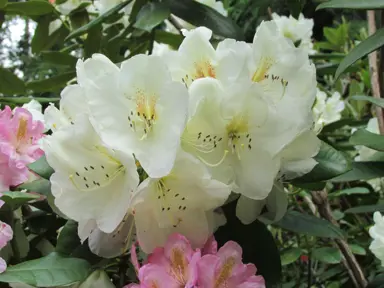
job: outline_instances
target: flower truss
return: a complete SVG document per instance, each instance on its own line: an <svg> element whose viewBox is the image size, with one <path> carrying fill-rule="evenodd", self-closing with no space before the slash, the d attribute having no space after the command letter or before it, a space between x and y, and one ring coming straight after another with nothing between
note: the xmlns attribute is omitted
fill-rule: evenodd
<svg viewBox="0 0 384 288"><path fill-rule="evenodd" d="M160 288L198 287L205 288L265 288L265 283L262 276L255 276L257 270L254 264L242 264L242 249L236 242L230 241L228 242L218 250L216 241L212 237L207 241L202 250L198 249L193 249L187 238L179 234L172 234L168 239L164 247L155 249L149 256L145 264L140 268L136 253L136 249L134 245L131 250L132 261L138 274L140 284L130 284L125 288L145 288L149 287Z"/></svg>
<svg viewBox="0 0 384 288"><path fill-rule="evenodd" d="M148 263L138 270L142 287L150 287L150 281L160 281L157 287L194 287L264 287L264 281L255 275L255 266L241 264L241 248L230 241L218 251L208 253L201 250L209 238L224 221L218 210L228 199L232 191L239 195L237 215L243 223L250 224L260 215L263 204L271 208L272 214L267 217L272 221L282 217L278 210L287 206L282 180L292 179L309 172L317 163L313 158L318 152L320 143L313 128L312 108L316 95L315 66L310 63L307 50L296 46L282 34L274 21L261 23L251 44L226 38L215 48L209 43L213 32L203 26L184 32L185 39L178 50L167 53L162 57L154 55L136 55L117 66L100 53L77 63L77 84L66 87L61 94L60 109L51 104L45 111L45 125L53 132L44 138L43 145L47 160L55 172L50 179L56 206L69 218L78 222L78 235L83 242L87 239L92 251L104 257L115 257L126 251L135 236L144 253L152 253Z"/></svg>

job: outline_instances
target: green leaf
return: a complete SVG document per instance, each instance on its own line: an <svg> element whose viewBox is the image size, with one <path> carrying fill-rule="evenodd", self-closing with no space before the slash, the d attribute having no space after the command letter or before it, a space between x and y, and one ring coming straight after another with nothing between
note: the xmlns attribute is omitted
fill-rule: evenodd
<svg viewBox="0 0 384 288"><path fill-rule="evenodd" d="M377 151L384 151L384 136L373 133L365 129L359 129L352 135L350 139L350 143L354 145L362 145Z"/></svg>
<svg viewBox="0 0 384 288"><path fill-rule="evenodd" d="M362 246L355 244L349 244L349 246L351 249L352 253L358 255L362 255L362 256L366 255L366 250Z"/></svg>
<svg viewBox="0 0 384 288"><path fill-rule="evenodd" d="M22 205L29 202L40 198L38 195L22 192L14 192L9 191L5 192L2 192L2 195L0 199L4 201L7 205L11 207L12 211L17 209Z"/></svg>
<svg viewBox="0 0 384 288"><path fill-rule="evenodd" d="M361 101L367 101L382 108L384 108L384 99L381 98L379 99L373 97L360 95L353 95L355 96L351 96L349 99Z"/></svg>
<svg viewBox="0 0 384 288"><path fill-rule="evenodd" d="M156 42L166 44L172 46L173 49L177 50L182 42L184 38L182 35L170 33L162 30L156 30L155 33L155 40Z"/></svg>
<svg viewBox="0 0 384 288"><path fill-rule="evenodd" d="M302 177L295 179L292 183L309 183L322 181L330 179L336 176L344 173L350 169L350 161L340 152L331 146L322 141L320 150L317 156L314 158L318 163L312 171Z"/></svg>
<svg viewBox="0 0 384 288"><path fill-rule="evenodd" d="M68 285L82 281L89 275L91 268L87 261L75 258L65 258L56 253L52 253L49 255L42 258L30 261L24 262L20 264L8 267L6 271L0 275L0 282L11 283L22 283L38 287L51 287Z"/></svg>
<svg viewBox="0 0 384 288"><path fill-rule="evenodd" d="M305 214L295 211L288 211L283 218L283 219L274 224L284 229L301 234L306 234L312 236L327 238L336 238L340 239L343 238L343 234L340 229L329 222L311 215Z"/></svg>
<svg viewBox="0 0 384 288"><path fill-rule="evenodd" d="M140 29L150 32L157 26L170 16L170 10L168 6L163 3L149 3L144 6L141 9L136 18L136 23L135 21L134 27Z"/></svg>
<svg viewBox="0 0 384 288"><path fill-rule="evenodd" d="M60 75L54 76L50 78L47 79L28 82L27 81L26 88L35 92L46 92L55 91L60 89L66 86L68 82L76 77L76 72L66 72Z"/></svg>
<svg viewBox="0 0 384 288"><path fill-rule="evenodd" d="M95 53L101 52L100 51L102 36L102 25L96 25L89 30L88 35L84 43L84 58L89 58Z"/></svg>
<svg viewBox="0 0 384 288"><path fill-rule="evenodd" d="M0 0L0 9L4 8L7 4L8 0Z"/></svg>
<svg viewBox="0 0 384 288"><path fill-rule="evenodd" d="M70 255L75 249L81 245L80 238L79 240L78 233L78 223L72 220L68 220L67 222L61 231L58 238L56 248L56 252L66 255Z"/></svg>
<svg viewBox="0 0 384 288"><path fill-rule="evenodd" d="M322 60L339 59L343 59L346 55L347 54L339 53L316 53L318 54L310 55L309 54L309 58L315 60Z"/></svg>
<svg viewBox="0 0 384 288"><path fill-rule="evenodd" d="M337 79L344 71L354 63L363 57L378 49L384 45L384 28L380 28L382 29L377 30L375 34L372 35L352 49L340 64L336 72L335 78ZM360 1L361 4L365 1Z"/></svg>
<svg viewBox="0 0 384 288"><path fill-rule="evenodd" d="M321 132L322 133L328 133L333 132L333 131L346 126L355 127L366 126L366 125L368 121L366 120L345 119L344 119L341 119L341 120L331 123L325 126L324 127Z"/></svg>
<svg viewBox="0 0 384 288"><path fill-rule="evenodd" d="M45 179L49 179L53 173L54 171L49 165L46 159L45 155L41 157L36 161L28 165L28 168L37 174Z"/></svg>
<svg viewBox="0 0 384 288"><path fill-rule="evenodd" d="M289 249L283 253L282 252L281 259L282 266L285 266L294 262L301 256L302 252L303 251L299 248L294 247Z"/></svg>
<svg viewBox="0 0 384 288"><path fill-rule="evenodd" d="M39 19L31 44L32 51L34 54L38 54L43 50L48 50L56 44L60 44L61 45L64 41L64 39L69 33L68 29L63 25L53 33L49 35L49 25L52 20L49 14Z"/></svg>
<svg viewBox="0 0 384 288"><path fill-rule="evenodd" d="M384 212L384 204L378 204L374 205L366 205L350 208L345 211L345 213L354 214L369 213L373 213L377 211L382 212Z"/></svg>
<svg viewBox="0 0 384 288"><path fill-rule="evenodd" d="M334 9L339 8L346 9L380 9L384 8L384 2L381 0L363 0L365 1L357 0L331 0L333 1L326 2L319 5L316 10L328 8L332 8Z"/></svg>
<svg viewBox="0 0 384 288"><path fill-rule="evenodd" d="M136 18L141 9L149 0L135 0L133 5L132 8L131 12L129 16L129 21L130 23L134 23L136 20Z"/></svg>
<svg viewBox="0 0 384 288"><path fill-rule="evenodd" d="M369 161L371 162L352 162L352 169L344 174L341 175L332 179L331 178L331 182L345 182L356 181L367 180L384 177L384 162Z"/></svg>
<svg viewBox="0 0 384 288"><path fill-rule="evenodd" d="M380 274L378 275L368 284L367 288L384 288L384 274Z"/></svg>
<svg viewBox="0 0 384 288"><path fill-rule="evenodd" d="M317 260L328 264L337 264L341 262L342 258L340 251L337 248L333 247L321 247L323 248L318 248L313 250L312 253L312 257Z"/></svg>
<svg viewBox="0 0 384 288"><path fill-rule="evenodd" d="M25 86L24 82L11 72L7 69L0 67L0 93L7 94L21 94L25 92Z"/></svg>
<svg viewBox="0 0 384 288"><path fill-rule="evenodd" d="M192 0L166 0L162 1L170 7L171 13L188 22L196 26L204 26L211 29L214 33L221 36L238 40L243 40L244 36L241 30L231 19L224 16L218 12L211 8L196 1Z"/></svg>
<svg viewBox="0 0 384 288"><path fill-rule="evenodd" d="M51 63L56 65L60 65L74 67L76 65L78 58L75 57L69 54L57 51L47 51L41 53L41 57L43 62Z"/></svg>
<svg viewBox="0 0 384 288"><path fill-rule="evenodd" d="M77 29L69 34L65 40L69 40L76 37L80 36L88 32L91 28L100 24L107 20L107 18L108 18L116 13L117 13L131 2L133 1L131 0L127 0L117 5L112 8L91 21L87 24Z"/></svg>
<svg viewBox="0 0 384 288"><path fill-rule="evenodd" d="M363 194L369 194L370 192L370 190L368 188L364 187L353 187L355 188L351 188L337 191L329 194L328 196L329 198L333 198L342 196L346 195Z"/></svg>
<svg viewBox="0 0 384 288"><path fill-rule="evenodd" d="M17 188L21 189L25 189L28 191L37 193L42 195L47 196L51 193L50 184L50 183L48 180L44 179L39 179L34 181L22 184Z"/></svg>
<svg viewBox="0 0 384 288"><path fill-rule="evenodd" d="M20 220L16 220L13 228L14 234L14 238L15 244L17 247L17 248L19 255L17 255L21 258L23 258L27 257L29 251L30 245L29 247L29 242L26 235L20 222Z"/></svg>
<svg viewBox="0 0 384 288"><path fill-rule="evenodd" d="M9 2L5 9L7 13L24 15L27 16L38 16L48 14L54 11L54 8L49 2L41 0L28 0L30 1L22 2Z"/></svg>

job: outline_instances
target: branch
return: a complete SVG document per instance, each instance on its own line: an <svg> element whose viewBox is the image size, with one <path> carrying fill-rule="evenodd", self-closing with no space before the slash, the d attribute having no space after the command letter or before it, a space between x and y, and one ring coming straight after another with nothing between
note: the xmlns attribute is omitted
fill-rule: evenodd
<svg viewBox="0 0 384 288"><path fill-rule="evenodd" d="M334 239L345 259L343 263L357 288L365 288L367 285L367 281L361 268L355 257L352 252L347 243L344 239ZM312 198L314 203L317 207L320 215L334 225L339 226L337 222L334 218L328 200L328 194L325 189L321 191L312 191Z"/></svg>
<svg viewBox="0 0 384 288"><path fill-rule="evenodd" d="M372 91L373 97L379 99L381 98L380 89L380 76L379 71L378 52L374 50L369 56L369 64L371 76L371 81ZM376 26L375 11L370 10L367 12L368 24L368 30L370 36L375 33L377 29ZM384 135L384 118L383 109L376 105L376 114L378 119L379 127L380 134ZM384 90L384 83L381 88ZM384 64L382 59L381 64Z"/></svg>

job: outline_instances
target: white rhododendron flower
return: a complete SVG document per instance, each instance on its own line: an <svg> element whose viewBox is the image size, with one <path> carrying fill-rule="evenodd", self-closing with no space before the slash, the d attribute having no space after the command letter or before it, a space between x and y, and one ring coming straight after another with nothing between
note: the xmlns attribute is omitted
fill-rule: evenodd
<svg viewBox="0 0 384 288"><path fill-rule="evenodd" d="M167 175L172 168L180 142L180 136L184 128L187 114L188 92L185 86L172 80L168 70L161 58L155 56L137 55L122 63L119 76L112 79L108 77L99 80L97 85L88 91L91 114L94 118L100 135L104 142L112 148L120 150L128 154L133 153L144 169L150 177L159 178Z"/></svg>
<svg viewBox="0 0 384 288"><path fill-rule="evenodd" d="M176 159L175 164L170 174L164 177L155 179L149 177L141 183L132 200L133 207L138 240L142 249L147 253L151 253L156 246L161 246L166 242L168 235L177 232L186 236L195 247L202 247L215 228L210 225L211 221L206 213L222 205L226 200L230 193L230 188L226 185L216 180L212 180L210 175L202 163L187 153L180 151Z"/></svg>
<svg viewBox="0 0 384 288"><path fill-rule="evenodd" d="M309 54L313 54L316 52L313 48L312 37L312 33L314 25L313 19L309 19L305 18L303 14L300 14L298 20L291 16L288 17L284 16L280 16L273 12L272 17L273 21L277 24L279 31L287 38L293 41L293 43L301 43L297 46L304 49Z"/></svg>
<svg viewBox="0 0 384 288"><path fill-rule="evenodd" d="M369 233L373 240L369 248L372 252L381 262L382 266L384 266L384 217L379 213L381 212L375 212L373 216L373 219L375 223L369 230Z"/></svg>
<svg viewBox="0 0 384 288"><path fill-rule="evenodd" d="M341 97L340 92L334 92L331 97L327 97L327 94L319 89L317 89L316 100L315 104L313 108L313 112L315 121L315 126L314 130L317 131L321 130L323 126L339 120L341 119L341 113L345 108L345 104Z"/></svg>
<svg viewBox="0 0 384 288"><path fill-rule="evenodd" d="M28 110L32 115L32 117L34 121L40 121L43 123L45 123L44 116L42 112L42 105L37 101L33 99L31 101L21 106L24 108Z"/></svg>
<svg viewBox="0 0 384 288"><path fill-rule="evenodd" d="M130 205L131 194L136 188L139 182L136 166L133 156L120 153L105 146L95 132L86 115L79 116L75 124L65 129L58 130L51 136L45 138L43 147L49 164L56 171L51 177L52 193L55 197L55 204L65 215L81 223L95 220L98 228L103 232L110 233L114 231L123 219Z"/></svg>
<svg viewBox="0 0 384 288"><path fill-rule="evenodd" d="M278 159L274 159L259 143L259 129L265 124L269 112L267 103L263 98L263 90L258 84L235 84L230 88L224 89L218 80L207 78L194 82L190 89L191 103L190 107L191 117L183 134L182 141L182 147L188 152L193 154L211 168L214 178L229 184L232 180L235 184L234 191L253 199L264 199L270 191L278 171Z"/></svg>

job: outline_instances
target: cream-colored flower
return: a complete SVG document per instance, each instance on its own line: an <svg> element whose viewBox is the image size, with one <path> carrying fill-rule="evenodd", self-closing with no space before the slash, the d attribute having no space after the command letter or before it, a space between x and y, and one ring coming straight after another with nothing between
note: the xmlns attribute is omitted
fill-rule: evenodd
<svg viewBox="0 0 384 288"><path fill-rule="evenodd" d="M384 218L381 214L380 212L375 212L373 216L373 221L374 219L375 225L370 228L369 233L373 240L369 248L376 257L381 261L383 267L384 265Z"/></svg>

